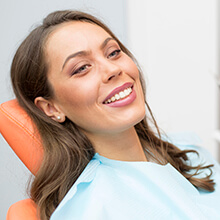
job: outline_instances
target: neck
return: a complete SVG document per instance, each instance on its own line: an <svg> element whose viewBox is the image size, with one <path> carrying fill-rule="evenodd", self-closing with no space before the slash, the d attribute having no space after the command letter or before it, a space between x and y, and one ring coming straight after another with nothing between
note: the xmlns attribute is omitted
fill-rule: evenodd
<svg viewBox="0 0 220 220"><path fill-rule="evenodd" d="M101 155L110 159L125 161L147 161L144 151L139 138L134 127L130 129L120 133L120 134L103 135L98 135L86 134L92 143L95 149L95 151Z"/></svg>

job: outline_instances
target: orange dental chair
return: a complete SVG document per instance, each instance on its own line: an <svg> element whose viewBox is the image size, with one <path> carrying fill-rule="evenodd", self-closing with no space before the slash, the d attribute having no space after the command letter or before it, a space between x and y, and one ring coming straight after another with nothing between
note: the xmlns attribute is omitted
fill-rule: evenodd
<svg viewBox="0 0 220 220"><path fill-rule="evenodd" d="M15 153L30 171L35 175L39 168L43 157L43 150L40 137L32 122L30 118L27 114L19 105L16 99L0 104L0 131L2 135ZM35 203L30 199L26 199L17 202L10 207L8 211L6 220L37 220L37 207Z"/></svg>

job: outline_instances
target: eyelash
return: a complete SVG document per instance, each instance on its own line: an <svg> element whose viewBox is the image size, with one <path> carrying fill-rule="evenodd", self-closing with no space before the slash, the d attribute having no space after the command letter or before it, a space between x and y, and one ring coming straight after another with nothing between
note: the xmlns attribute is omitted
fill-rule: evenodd
<svg viewBox="0 0 220 220"><path fill-rule="evenodd" d="M84 71L89 67L92 65L86 64L84 65L83 65L77 69L71 74L73 75L78 74ZM109 54L107 58L110 58L115 57L120 54L121 50L120 49L116 49L118 50L115 50L111 53Z"/></svg>
<svg viewBox="0 0 220 220"><path fill-rule="evenodd" d="M77 69L71 74L73 75L78 74L86 70L88 70L86 69L92 65L86 64L84 65L83 65Z"/></svg>
<svg viewBox="0 0 220 220"><path fill-rule="evenodd" d="M113 52L108 55L108 58L114 57L120 54L121 51L120 49L115 50ZM116 53L116 54L115 53ZM115 55L114 54L115 54Z"/></svg>

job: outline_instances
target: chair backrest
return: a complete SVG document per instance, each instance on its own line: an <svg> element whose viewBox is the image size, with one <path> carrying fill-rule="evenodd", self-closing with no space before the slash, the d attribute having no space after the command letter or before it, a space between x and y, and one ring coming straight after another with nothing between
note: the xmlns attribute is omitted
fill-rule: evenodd
<svg viewBox="0 0 220 220"><path fill-rule="evenodd" d="M40 218L38 216L37 210L37 206L34 202L33 200L29 199L26 199L19 201L13 204L9 209L7 213L6 220L40 220Z"/></svg>
<svg viewBox="0 0 220 220"><path fill-rule="evenodd" d="M14 99L3 103L0 106L0 131L2 135L8 143L15 153L30 171L35 175L39 168L42 161L43 155L43 149L40 137L33 123L30 118L24 110L24 109L20 107L16 99Z"/></svg>

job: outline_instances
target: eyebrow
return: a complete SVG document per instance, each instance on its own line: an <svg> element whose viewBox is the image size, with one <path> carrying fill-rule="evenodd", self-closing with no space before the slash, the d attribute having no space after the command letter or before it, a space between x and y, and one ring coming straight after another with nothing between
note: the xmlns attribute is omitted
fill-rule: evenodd
<svg viewBox="0 0 220 220"><path fill-rule="evenodd" d="M67 62L71 59L75 57L79 57L86 56L90 53L87 51L79 51L70 55L66 58L62 67L62 69L64 68ZM108 43L109 41L113 40L117 42L114 38L110 37L109 37L107 38L103 41L103 42L100 47L101 49L105 48L105 47Z"/></svg>

